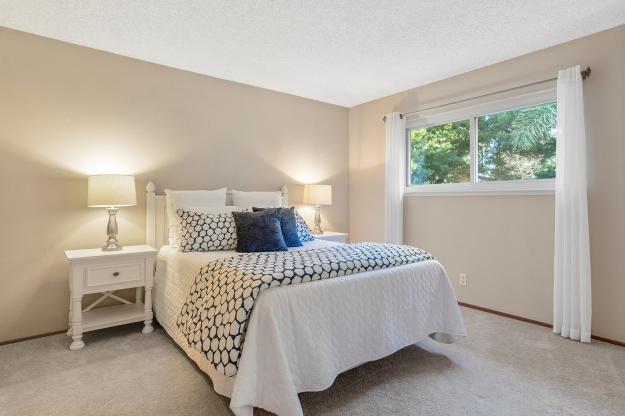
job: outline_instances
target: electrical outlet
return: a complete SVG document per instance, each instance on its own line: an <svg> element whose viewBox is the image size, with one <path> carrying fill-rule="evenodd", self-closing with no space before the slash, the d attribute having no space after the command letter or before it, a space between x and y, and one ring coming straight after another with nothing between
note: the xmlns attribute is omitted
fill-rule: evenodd
<svg viewBox="0 0 625 416"><path fill-rule="evenodd" d="M460 273L459 278L459 284L462 286L467 286L467 277L466 273Z"/></svg>

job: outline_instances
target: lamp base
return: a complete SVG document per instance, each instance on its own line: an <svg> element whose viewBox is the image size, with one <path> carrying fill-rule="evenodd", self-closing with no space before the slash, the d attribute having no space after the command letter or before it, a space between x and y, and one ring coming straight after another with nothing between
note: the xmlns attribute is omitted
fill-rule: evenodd
<svg viewBox="0 0 625 416"><path fill-rule="evenodd" d="M322 234L324 233L321 227L320 205L315 205L315 215L314 224L315 224L313 232L315 234Z"/></svg>
<svg viewBox="0 0 625 416"><path fill-rule="evenodd" d="M100 249L103 251L118 251L123 249L123 246L119 244L115 243L110 243L106 242L108 243Z"/></svg>
<svg viewBox="0 0 625 416"><path fill-rule="evenodd" d="M105 244L102 248L102 251L117 251L122 250L123 246L119 244L118 239L118 230L116 218L116 214L118 209L114 207L109 207L111 208L107 208L109 214L109 218L107 228L107 233L108 237Z"/></svg>

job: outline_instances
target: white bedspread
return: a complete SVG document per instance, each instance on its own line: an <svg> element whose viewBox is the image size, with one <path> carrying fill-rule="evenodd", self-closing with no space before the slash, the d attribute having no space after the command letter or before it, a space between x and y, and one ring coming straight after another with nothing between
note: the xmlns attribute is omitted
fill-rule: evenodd
<svg viewBox="0 0 625 416"><path fill-rule="evenodd" d="M325 280L273 288L262 293L257 300L249 321L245 343L236 377L230 378L217 373L200 353L188 347L175 323L193 280L201 267L211 260L237 254L233 252L181 253L166 245L159 252L154 291L154 306L156 318L172 337L212 380L216 391L231 398L230 408L239 416L251 416L254 405L281 415L302 415L297 392L328 389L338 374L365 362L381 358L429 336L443 342L450 342L467 335L455 296L442 266L434 260ZM317 240L304 245L303 250L335 243Z"/></svg>

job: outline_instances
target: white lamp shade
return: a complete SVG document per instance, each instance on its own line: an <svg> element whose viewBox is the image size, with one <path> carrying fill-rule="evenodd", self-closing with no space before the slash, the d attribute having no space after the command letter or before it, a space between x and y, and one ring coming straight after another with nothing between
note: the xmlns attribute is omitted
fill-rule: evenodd
<svg viewBox="0 0 625 416"><path fill-rule="evenodd" d="M110 207L131 206L136 205L136 197L135 180L133 176L123 175L97 175L88 177L88 207Z"/></svg>
<svg viewBox="0 0 625 416"><path fill-rule="evenodd" d="M321 205L332 205L332 185L316 184L306 184L304 190L304 204Z"/></svg>

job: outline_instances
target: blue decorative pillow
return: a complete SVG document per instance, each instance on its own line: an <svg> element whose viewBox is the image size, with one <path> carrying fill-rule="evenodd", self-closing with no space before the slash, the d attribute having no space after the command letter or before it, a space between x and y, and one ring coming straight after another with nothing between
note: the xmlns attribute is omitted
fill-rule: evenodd
<svg viewBox="0 0 625 416"><path fill-rule="evenodd" d="M313 236L309 227L305 221L297 211L295 211L297 232L299 240L302 242L307 242L315 240L314 236Z"/></svg>
<svg viewBox="0 0 625 416"><path fill-rule="evenodd" d="M257 252L280 251L287 251L288 249L283 238L280 220L280 215L274 211L263 211L259 212L232 212L236 226L237 242L237 252Z"/></svg>
<svg viewBox="0 0 625 416"><path fill-rule="evenodd" d="M283 237L287 247L300 247L302 244L298 236L297 228L297 224L294 207L288 208L263 208L253 207L253 212L270 211L275 211L280 217L281 226Z"/></svg>

